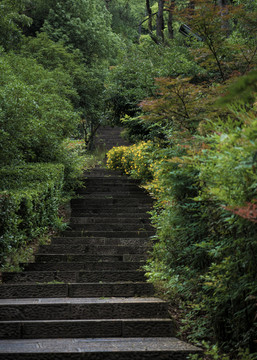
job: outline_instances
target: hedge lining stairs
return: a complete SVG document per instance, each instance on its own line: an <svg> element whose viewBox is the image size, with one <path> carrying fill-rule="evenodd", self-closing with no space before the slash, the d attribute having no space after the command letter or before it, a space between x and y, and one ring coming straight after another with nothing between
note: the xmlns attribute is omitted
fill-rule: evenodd
<svg viewBox="0 0 257 360"><path fill-rule="evenodd" d="M138 186L136 181L106 169L97 168L85 174L85 187L78 190L79 197L71 201L71 214L70 227L59 237L53 238L50 245L41 246L35 257L35 262L25 265L25 270L20 273L3 273L3 283L0 288L0 359L25 360L64 360L68 359L80 360L84 359L93 360L185 360L189 353L197 353L201 350L175 338L172 320L168 317L167 304L154 296L154 290L151 284L147 283L141 267L145 260L151 244L150 239L154 232L150 224L147 212L152 207L152 198ZM121 143L120 130L105 127L101 133L106 148Z"/></svg>

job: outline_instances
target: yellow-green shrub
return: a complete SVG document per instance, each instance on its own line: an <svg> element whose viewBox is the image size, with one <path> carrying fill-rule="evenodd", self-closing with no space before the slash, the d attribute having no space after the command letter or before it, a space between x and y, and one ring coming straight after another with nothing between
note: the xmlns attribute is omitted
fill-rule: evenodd
<svg viewBox="0 0 257 360"><path fill-rule="evenodd" d="M130 175L134 178L142 180L143 182L152 179L152 175L151 165L154 161L153 157L155 146L151 141L145 142L143 141L138 143L131 146L125 147L127 146L116 147L110 150L107 155L107 166L111 169L121 170L124 174Z"/></svg>

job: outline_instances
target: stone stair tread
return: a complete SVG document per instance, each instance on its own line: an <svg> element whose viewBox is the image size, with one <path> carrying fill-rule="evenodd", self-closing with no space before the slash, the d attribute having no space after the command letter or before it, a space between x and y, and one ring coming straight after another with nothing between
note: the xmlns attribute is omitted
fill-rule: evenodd
<svg viewBox="0 0 257 360"><path fill-rule="evenodd" d="M155 319L153 318L162 319L169 318L167 303L160 299L156 300L153 298L118 298L35 298L13 299L4 299L0 300L0 321L44 320L59 320L94 319Z"/></svg>
<svg viewBox="0 0 257 360"><path fill-rule="evenodd" d="M20 263L21 267L25 268L25 270L33 271L56 270L63 271L61 270L67 271L90 270L109 270L113 269L114 271L117 267L117 270L136 270L140 268L144 265L144 262L124 262L120 261L112 262L105 261L101 262L89 261L84 263L84 262L78 263L80 262L59 262L53 263L45 261L47 262L27 263Z"/></svg>
<svg viewBox="0 0 257 360"><path fill-rule="evenodd" d="M87 254L98 255L102 254L105 255L109 254L112 255L135 254L144 254L150 247L146 244L138 245L140 244L134 245L122 245L118 244L108 245L86 244L81 243L79 244L59 244L41 245L39 250L39 254L47 253L52 254L56 253L69 254L70 252L74 253Z"/></svg>
<svg viewBox="0 0 257 360"><path fill-rule="evenodd" d="M134 224L123 224L117 223L113 224L107 223L101 223L81 224L74 224L74 223L69 225L68 230L68 231L72 230L77 231L84 231L82 230L89 231L124 231L153 231L153 226L151 225L146 224L142 223Z"/></svg>
<svg viewBox="0 0 257 360"><path fill-rule="evenodd" d="M50 320L32 320L10 321L0 321L0 339L54 338L68 338L77 336L87 338L110 337L132 337L130 336L139 337L144 336L146 337L155 335L157 337L170 336L174 336L174 329L173 322L169 319L164 318L164 319L155 318L151 319L138 318L124 319L106 319L102 319ZM156 328L158 328L158 332L156 332Z"/></svg>
<svg viewBox="0 0 257 360"><path fill-rule="evenodd" d="M83 261L88 262L86 261L108 262L117 262L115 261L122 262L142 262L146 260L146 255L142 254L138 255L139 254L108 255L84 254L86 255L79 253L60 254L56 253L53 254L49 253L36 253L35 258L36 262L47 262L45 261L54 262L72 262L76 261L80 262Z"/></svg>
<svg viewBox="0 0 257 360"><path fill-rule="evenodd" d="M27 284L0 284L0 298L19 298L52 297L50 298L63 297L113 297L152 296L154 293L154 289L152 284L145 282L133 282L119 281L121 282L89 283L57 283L37 284L33 283Z"/></svg>
<svg viewBox="0 0 257 360"><path fill-rule="evenodd" d="M102 224L109 223L114 224L127 223L138 224L136 223L143 224L150 224L150 221L149 217L140 217L136 218L132 217L118 217L120 216L113 217L109 217L105 216L97 218L96 218L92 216L79 216L75 217L71 217L69 221L73 224L77 223L78 224Z"/></svg>
<svg viewBox="0 0 257 360"><path fill-rule="evenodd" d="M109 188L108 190L100 189L103 191L99 191L100 187L98 188L86 187L82 189L76 191L77 196L85 198L91 198L95 196L97 198L103 198L109 196L107 197L117 198L124 197L122 198L135 197L150 197L149 193L148 193L142 189L138 188L138 189L125 189L120 187L114 188Z"/></svg>
<svg viewBox="0 0 257 360"><path fill-rule="evenodd" d="M113 282L117 284L121 281L126 282L147 281L143 270L116 270L118 271L105 270L97 271L83 270L81 271L24 271L21 273L9 272L11 273L3 273L3 283L13 284L18 283L22 284L39 283L59 282L66 283L71 283L75 282L80 284L87 283L91 283L100 282L104 283Z"/></svg>
<svg viewBox="0 0 257 360"><path fill-rule="evenodd" d="M172 323L172 320L168 318L139 318L122 319L124 318L116 319L108 319L103 318L99 319L79 319L73 320L75 319L63 320L54 320L56 319L50 320L43 320L42 322L45 323L83 323L88 323L97 322L95 323L106 322L110 323L113 322L135 322L133 321L140 322L161 322ZM9 324L14 323L12 324L22 323L26 324L30 323L35 324L37 323L40 324L42 320L13 320L9 321L0 321L0 332L1 330L1 325L5 324Z"/></svg>
<svg viewBox="0 0 257 360"><path fill-rule="evenodd" d="M79 238L73 237L72 238L66 237L56 237L52 239L51 245L45 245L48 246L65 244L69 244L72 242L73 245L77 245L81 244L83 245L98 246L148 246L153 242L153 240L149 240L149 238L103 238L105 237L100 238L78 237Z"/></svg>
<svg viewBox="0 0 257 360"><path fill-rule="evenodd" d="M155 357L151 359L160 359L156 355L163 353L171 356L177 353L181 356L178 358L172 357L173 360L177 360L186 359L187 354L194 353L200 353L201 349L177 339L173 337L165 337L161 338L157 337L152 337L150 338L107 338L87 339L81 338L59 339L45 339L15 340L0 340L1 354L9 354L32 354L34 353L38 355L42 354L51 353L62 356L66 353L71 354L92 353L94 357L100 352L110 357L110 354L120 352L121 354L116 355L115 360L122 359L122 353L128 354L137 352L142 353L136 359L141 359L144 352L150 353L153 352ZM182 352L186 352L186 357L182 358ZM171 358L167 356L167 360ZM107 360L107 357L102 358ZM97 360L99 358L93 357ZM8 360L12 358L5 358ZM58 360L62 358L61 356Z"/></svg>
<svg viewBox="0 0 257 360"><path fill-rule="evenodd" d="M77 297L71 298L69 297L65 298L61 298L26 298L4 299L0 299L0 306L7 305L17 305L50 304L89 304L118 303L118 304L123 303L161 303L166 304L166 302L160 298L154 297L116 297L100 298L82 297L75 298Z"/></svg>
<svg viewBox="0 0 257 360"><path fill-rule="evenodd" d="M112 207L107 209L103 208L93 208L93 207L82 209L71 209L72 213L81 211L82 212L90 214L96 215L103 216L103 214L107 214L107 216L117 216L121 216L118 214L127 214L129 217L134 216L141 216L141 214L149 214L148 210L145 208L140 207L136 207L136 209L133 205L133 207L127 207L129 208L121 207ZM81 215L79 216L83 216L85 215Z"/></svg>
<svg viewBox="0 0 257 360"><path fill-rule="evenodd" d="M129 231L92 231L94 230L86 231L87 230L79 231L72 231L66 230L61 236L68 237L108 237L112 238L131 237L149 237L155 235L154 231L147 230Z"/></svg>

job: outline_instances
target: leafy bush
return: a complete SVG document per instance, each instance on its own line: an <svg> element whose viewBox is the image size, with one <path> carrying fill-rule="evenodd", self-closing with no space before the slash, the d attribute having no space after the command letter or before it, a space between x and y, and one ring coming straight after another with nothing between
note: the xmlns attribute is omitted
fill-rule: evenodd
<svg viewBox="0 0 257 360"><path fill-rule="evenodd" d="M135 116L140 109L138 105L144 98L155 95L156 90L155 77L186 75L191 76L204 72L194 62L185 48L179 47L176 43L172 43L171 46L163 46L154 44L148 45L143 44L139 47L133 46L129 47L127 53L123 55L121 63L110 68L109 76L106 83L107 87L107 100L112 121L113 119L117 122L126 115Z"/></svg>
<svg viewBox="0 0 257 360"><path fill-rule="evenodd" d="M44 23L42 29L48 34L50 38L56 42L61 40L65 45L71 49L80 49L87 64L91 65L102 60L114 55L119 43L119 38L112 32L111 25L111 14L107 11L103 0L93 0L89 1L83 0L78 1L66 0L67 1L56 2L50 5L48 16L44 19Z"/></svg>
<svg viewBox="0 0 257 360"><path fill-rule="evenodd" d="M122 170L125 174L130 175L134 178L140 179L144 182L152 178L152 173L149 167L149 159L151 155L154 150L154 144L150 141L145 142L140 142L137 144L127 147L126 146L116 147L110 150L107 154L107 166L111 169Z"/></svg>
<svg viewBox="0 0 257 360"><path fill-rule="evenodd" d="M48 227L54 227L59 225L58 210L61 202L64 176L64 165L42 164L36 164L34 165L26 165L1 169L1 186L2 190L0 193L0 244L1 256L0 260L2 263L14 252L23 245L29 243L29 241L45 232Z"/></svg>
<svg viewBox="0 0 257 360"><path fill-rule="evenodd" d="M53 181L57 177L57 182L61 183L60 179L63 178L63 173L64 167L61 165L42 163L37 163L35 164L25 164L17 166L5 166L0 169L0 191L6 191L24 188L29 188L33 187L36 183L39 184L46 182Z"/></svg>
<svg viewBox="0 0 257 360"><path fill-rule="evenodd" d="M241 135L250 151L243 151L247 160L253 152L252 145L247 139L248 132L243 129L240 136L227 137L227 143L218 147L219 151L208 154L208 147L197 138L192 137L170 148L161 148L149 142L137 144L127 148L112 149L108 156L108 164L113 168L119 168L128 174L141 179L156 199L155 208L152 212L152 221L157 230L156 235L158 241L154 246L152 256L146 268L150 280L157 284L161 283L171 297L179 297L188 309L185 321L185 329L190 326L191 340L207 339L216 341L222 349L229 350L230 345L235 348L252 346L256 330L255 317L257 295L255 257L257 249L257 229L255 223L246 220L221 206L231 192L247 196L244 179L248 179L249 188L255 189L255 173L237 162L237 167L232 164L228 145L231 145L231 154L239 152L237 140L242 144ZM215 198L211 198L212 190L220 186L220 190ZM239 182L237 188L229 179ZM249 182L251 173L254 181ZM241 157L243 164L245 160ZM251 126L255 126L253 121Z"/></svg>
<svg viewBox="0 0 257 360"><path fill-rule="evenodd" d="M79 121L79 117L74 110L69 99L72 96L76 96L76 92L72 88L71 80L68 75L59 70L51 71L46 70L41 66L37 64L35 60L27 59L11 53L12 54L3 54L0 58L0 65L2 69L0 76L1 83L0 88L0 105L1 109L0 120L0 165L9 165L20 161L33 162L43 162L56 161L56 155L63 140L74 132Z"/></svg>
<svg viewBox="0 0 257 360"><path fill-rule="evenodd" d="M57 161L63 165L64 165L64 191L68 192L73 190L81 184L81 182L84 170L87 165L88 160L86 151L85 146L85 142L82 140L76 140L66 139L62 144L59 150L59 154L57 154Z"/></svg>

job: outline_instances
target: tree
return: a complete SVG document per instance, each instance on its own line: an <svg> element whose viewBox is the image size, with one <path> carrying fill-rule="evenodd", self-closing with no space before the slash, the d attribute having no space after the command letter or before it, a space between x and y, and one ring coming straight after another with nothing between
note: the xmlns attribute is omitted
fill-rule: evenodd
<svg viewBox="0 0 257 360"><path fill-rule="evenodd" d="M49 14L44 23L42 30L46 32L50 38L56 42L61 40L68 47L72 49L79 49L83 55L84 59L88 65L92 65L106 59L109 59L115 55L119 41L118 37L112 32L111 25L111 18L110 14L107 10L103 0L93 0L89 1L83 0L78 0L74 2L73 0L63 0L57 2L54 7L50 9Z"/></svg>
<svg viewBox="0 0 257 360"><path fill-rule="evenodd" d="M142 18L145 14L144 0L112 0L108 2L108 10L112 16L112 27L113 31L123 38L127 43L127 41L138 42L138 25Z"/></svg>
<svg viewBox="0 0 257 360"><path fill-rule="evenodd" d="M0 86L0 106L1 110L0 119L0 157L1 165L17 164L19 161L34 162L45 162L56 161L56 157L63 140L74 133L80 119L74 110L70 100L71 97L77 97L76 93L72 87L72 81L69 75L58 69L51 71L46 70L33 59L27 59L16 54L11 53L9 54L3 54L0 58L1 71Z"/></svg>
<svg viewBox="0 0 257 360"><path fill-rule="evenodd" d="M164 20L163 16L164 8L164 0L158 0L158 9L156 23L156 33L157 37L158 37L163 41L164 41L164 37L163 33L164 27Z"/></svg>
<svg viewBox="0 0 257 360"><path fill-rule="evenodd" d="M241 7L235 6L223 5L222 9L210 0L195 0L195 4L194 8L188 7L181 10L177 8L176 15L196 33L200 36L206 48L199 47L199 51L203 53L207 50L214 60L218 69L221 79L224 81L227 77L224 66L224 60L229 53L227 40L228 36L228 29L227 24L237 17L240 13L242 17L242 11Z"/></svg>
<svg viewBox="0 0 257 360"><path fill-rule="evenodd" d="M0 45L4 47L7 50L17 48L20 43L22 36L22 26L31 24L31 19L25 15L23 12L25 8L27 1L25 0L18 1L18 2L10 0L1 0L0 11Z"/></svg>

